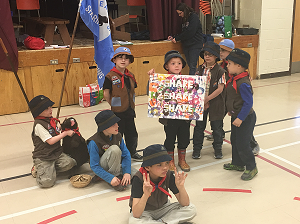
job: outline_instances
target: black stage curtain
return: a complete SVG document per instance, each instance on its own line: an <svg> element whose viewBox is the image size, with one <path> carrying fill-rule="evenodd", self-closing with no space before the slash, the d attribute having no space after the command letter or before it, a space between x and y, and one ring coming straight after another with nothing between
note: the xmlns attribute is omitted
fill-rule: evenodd
<svg viewBox="0 0 300 224"><path fill-rule="evenodd" d="M149 26L150 36L150 40L160 40L165 39L169 36L172 36L181 32L181 25L182 19L178 15L176 11L176 7L178 3L183 2L185 3L196 11L196 13L199 13L199 0L146 0L147 13Z"/></svg>

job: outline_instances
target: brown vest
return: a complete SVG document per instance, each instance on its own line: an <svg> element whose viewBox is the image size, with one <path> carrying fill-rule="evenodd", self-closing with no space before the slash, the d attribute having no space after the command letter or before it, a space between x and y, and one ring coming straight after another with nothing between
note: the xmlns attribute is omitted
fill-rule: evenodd
<svg viewBox="0 0 300 224"><path fill-rule="evenodd" d="M51 127L50 123L50 119L36 119L34 122L32 136L32 140L34 145L33 158L33 159L38 158L42 160L55 160L60 156L63 151L63 149L59 141L52 145L50 145L46 142L43 142L40 137L39 137L34 134L35 126L38 124L42 125L46 130L48 130L52 137L57 136L53 127Z"/></svg>
<svg viewBox="0 0 300 224"><path fill-rule="evenodd" d="M224 89L223 92L213 99L209 101L209 119L210 121L223 120L225 112L225 98ZM210 70L211 74L211 78L209 92L208 96L209 95L217 89L219 80L226 71L220 66L217 64ZM197 70L199 73L199 75L202 75L204 70L204 66L199 66Z"/></svg>
<svg viewBox="0 0 300 224"><path fill-rule="evenodd" d="M232 117L237 117L239 113L240 112L244 102L240 94L239 89L240 85L243 83L247 83L251 88L252 93L253 95L253 90L248 76L246 77L244 77L236 81L237 87L237 92L233 87L232 82L230 83L229 84L226 89L226 110L232 114ZM249 113L250 114L253 112L253 108L252 107Z"/></svg>
<svg viewBox="0 0 300 224"><path fill-rule="evenodd" d="M161 208L168 200L168 195L167 195L159 189L157 187L154 192L152 192L150 197L148 199L144 210L146 211L149 210L155 210ZM166 175L166 179L165 180L162 184L161 187L165 189L168 193L170 177L171 173L169 170ZM142 173L138 171L134 176L137 176L143 183L143 178ZM133 198L131 197L130 197L129 205L131 209L132 207Z"/></svg>
<svg viewBox="0 0 300 224"><path fill-rule="evenodd" d="M87 145L89 142L89 141L93 140L96 144L99 150L99 155L100 157L104 154L106 149L107 149L112 145L116 145L120 147L121 142L122 138L121 134L119 133L116 135L112 135L113 137L111 141L110 140L109 136L104 135L104 133L102 132L97 132L87 140Z"/></svg>
<svg viewBox="0 0 300 224"><path fill-rule="evenodd" d="M111 71L106 75L107 78L111 80L112 84L111 99L111 110L118 113L126 111L130 106L134 111L135 107L135 82L133 79L129 78L131 87L130 90L127 88L125 83L124 82L124 87L122 88L121 76L115 72ZM130 74L134 77L134 76L131 72ZM126 79L125 76L124 79Z"/></svg>

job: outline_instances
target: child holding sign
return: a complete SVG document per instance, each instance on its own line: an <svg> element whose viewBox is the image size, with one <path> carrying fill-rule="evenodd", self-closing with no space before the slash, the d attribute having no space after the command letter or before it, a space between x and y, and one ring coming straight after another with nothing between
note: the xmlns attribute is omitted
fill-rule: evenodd
<svg viewBox="0 0 300 224"><path fill-rule="evenodd" d="M186 162L185 157L186 153L186 149L190 142L190 120L169 119L165 119L164 125L164 129L166 136L164 143L164 145L172 159L169 164L170 164L170 171L175 171L174 154L175 142L177 136L178 144L177 148L178 150L178 164L181 169L186 172L190 171L190 166ZM166 71L170 74L181 75L181 70L186 66L186 62L178 51L173 50L165 53L165 62L163 66ZM154 69L152 69L148 72L148 76L154 74Z"/></svg>

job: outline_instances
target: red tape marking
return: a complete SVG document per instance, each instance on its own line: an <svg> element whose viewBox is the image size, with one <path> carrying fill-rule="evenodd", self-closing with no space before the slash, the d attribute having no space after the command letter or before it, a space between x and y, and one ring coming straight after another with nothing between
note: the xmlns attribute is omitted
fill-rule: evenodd
<svg viewBox="0 0 300 224"><path fill-rule="evenodd" d="M68 212L67 212L51 218L38 223L39 224L47 224L49 223L65 217L71 215L75 213L77 213L77 211L73 210Z"/></svg>
<svg viewBox="0 0 300 224"><path fill-rule="evenodd" d="M296 200L300 201L300 197L295 197L294 200Z"/></svg>
<svg viewBox="0 0 300 224"><path fill-rule="evenodd" d="M117 201L120 201L130 199L130 196L126 196L122 197L116 198Z"/></svg>
<svg viewBox="0 0 300 224"><path fill-rule="evenodd" d="M234 189L220 188L203 188L203 191L212 191L227 192L233 192L248 193L252 193L251 190L238 189Z"/></svg>

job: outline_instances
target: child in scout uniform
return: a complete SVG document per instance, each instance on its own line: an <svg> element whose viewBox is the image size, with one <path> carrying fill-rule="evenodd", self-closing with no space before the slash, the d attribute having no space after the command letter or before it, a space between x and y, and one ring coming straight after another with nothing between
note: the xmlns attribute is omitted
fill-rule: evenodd
<svg viewBox="0 0 300 224"><path fill-rule="evenodd" d="M61 145L60 140L67 136L72 136L75 132L72 130L65 131L60 134L60 128L56 124L57 119L52 117L52 107L54 104L47 96L40 95L33 98L29 103L29 107L34 118L34 122L32 134L32 139L34 146L33 157L33 161L34 165L32 169L32 173L35 178L36 176L36 181L39 186L44 188L48 188L54 186L56 179L56 172L63 172L69 170L76 165L76 161L72 158L65 154Z"/></svg>
<svg viewBox="0 0 300 224"><path fill-rule="evenodd" d="M175 142L177 137L178 143L177 147L178 151L178 164L182 170L186 172L190 171L190 166L186 162L185 158L186 154L186 149L190 142L190 120L170 119L163 119L164 129L166 137L165 142L164 140L164 145L172 159L169 164L170 164L170 171L175 171L174 154ZM181 70L186 66L186 62L178 51L173 50L165 53L165 62L163 66L166 71L170 74L181 75ZM152 69L147 73L150 75L155 73L154 69Z"/></svg>
<svg viewBox="0 0 300 224"><path fill-rule="evenodd" d="M233 41L229 39L224 39L219 43L220 49L220 59L222 60L220 64L220 66L226 70L226 80L227 82L229 78L227 66L228 64L228 60L227 62L226 58L233 49L234 49L235 45ZM255 136L252 136L250 141L250 145L252 149L252 151L254 155L258 155L260 150L259 144L257 142L254 137ZM213 136L212 135L208 135L207 138L207 140L213 140ZM225 135L224 130L223 129L223 139ZM250 80L252 79L249 76Z"/></svg>
<svg viewBox="0 0 300 224"><path fill-rule="evenodd" d="M118 123L120 132L123 137L124 134L127 147L131 154L131 158L137 161L142 161L142 156L137 153L136 151L138 140L138 135L135 124L134 120L136 116L135 111L135 88L137 87L137 83L133 74L127 70L127 66L135 60L129 48L124 47L120 47L115 50L114 55L111 60L116 66L106 75L105 80L103 85L104 95L105 100L111 105L111 110L121 119Z"/></svg>
<svg viewBox="0 0 300 224"><path fill-rule="evenodd" d="M182 223L193 219L196 214L196 207L190 203L189 197L184 185L187 175L183 172L179 173L178 174L175 167L174 173L169 171L169 163L172 159L168 154L164 146L158 144L154 145L151 145L144 149L144 153L143 162L140 169L134 176L132 180L132 184L131 195L129 205L131 209L131 212L129 220L129 224L148 223L146 224L163 223ZM169 202L168 197L172 197L169 193L169 188L173 193L179 202L172 203Z"/></svg>
<svg viewBox="0 0 300 224"><path fill-rule="evenodd" d="M196 121L196 126L194 127L193 142L193 150L192 159L200 159L201 155L200 153L203 145L204 131L206 127L207 119L208 113L213 136L214 140L212 145L214 149L214 158L219 159L223 158L222 149L223 139L222 134L223 119L225 112L225 103L223 91L226 82L225 77L225 70L218 65L217 61L219 61L220 53L220 49L219 45L211 41L207 41L204 46L200 53L200 57L204 59L204 63L197 68L196 75L206 76L207 80L205 94L204 106L203 121Z"/></svg>
<svg viewBox="0 0 300 224"><path fill-rule="evenodd" d="M249 143L251 138L256 120L256 114L252 107L253 105L253 92L249 75L247 71L250 59L250 55L245 51L238 49L233 49L227 57L228 62L228 66L227 66L230 78L226 85L226 106L228 111L228 115L231 116L231 133L232 155L232 162L224 165L224 169L231 170L244 171L241 177L242 180L251 180L258 172L255 160L254 154L253 154Z"/></svg>
<svg viewBox="0 0 300 224"><path fill-rule="evenodd" d="M95 181L103 179L108 183L115 189L119 191L125 190L127 185L130 184L131 174L131 160L130 153L127 148L121 135L118 131L118 122L121 120L110 110L104 110L97 114L95 118L96 123L98 127L97 132L87 140L87 145L90 157L90 166L93 171L96 175L92 180Z"/></svg>

